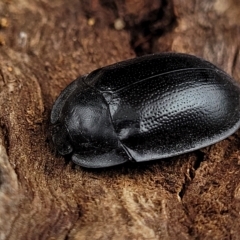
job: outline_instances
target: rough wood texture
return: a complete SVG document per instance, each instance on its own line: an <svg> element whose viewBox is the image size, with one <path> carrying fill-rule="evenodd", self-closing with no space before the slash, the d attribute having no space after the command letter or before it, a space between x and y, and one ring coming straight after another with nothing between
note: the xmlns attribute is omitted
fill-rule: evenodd
<svg viewBox="0 0 240 240"><path fill-rule="evenodd" d="M99 170L85 170L59 156L55 153L49 137L49 114L54 101L64 87L79 75L87 73L99 67L142 54L160 51L173 51L191 53L206 58L225 70L240 82L240 59L239 52L240 26L239 22L240 10L239 0L204 0L200 1L166 0L133 0L129 1L117 0L73 0L33 1L1 0L0 5L0 198L0 239L156 239L240 239L240 132L221 142L203 150L170 159L138 165L131 164L111 169ZM126 27L120 31L115 28L121 28L122 19Z"/></svg>

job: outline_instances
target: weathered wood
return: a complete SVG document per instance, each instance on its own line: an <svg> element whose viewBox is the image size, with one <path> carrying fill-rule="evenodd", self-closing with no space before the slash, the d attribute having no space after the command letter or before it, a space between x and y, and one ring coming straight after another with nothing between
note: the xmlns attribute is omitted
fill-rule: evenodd
<svg viewBox="0 0 240 240"><path fill-rule="evenodd" d="M49 114L54 101L64 87L79 75L87 73L99 67L142 54L160 51L174 51L194 54L206 58L225 70L240 82L240 61L239 52L240 26L239 22L240 4L238 0L220 0L184 1L180 0L162 1L133 0L129 1L114 0L85 0L23 1L0 1L0 70L0 239L197 239L238 239L240 235L240 132L219 143L205 149L170 159L137 165L131 164L110 169L94 170L83 169L56 154L49 138Z"/></svg>

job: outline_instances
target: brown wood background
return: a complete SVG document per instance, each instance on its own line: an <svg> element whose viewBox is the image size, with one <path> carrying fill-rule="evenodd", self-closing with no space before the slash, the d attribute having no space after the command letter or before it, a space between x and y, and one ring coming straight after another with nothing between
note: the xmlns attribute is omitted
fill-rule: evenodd
<svg viewBox="0 0 240 240"><path fill-rule="evenodd" d="M203 57L222 68L240 82L240 0L86 0L34 0L0 0L0 7L0 239L22 239L133 239L240 239L240 131L227 139L210 147L164 161L149 162L139 165L129 164L110 169L96 170L88 170L77 166L56 154L49 137L49 116L53 102L62 90L76 77L106 65L135 56L153 52L172 51L190 53Z"/></svg>

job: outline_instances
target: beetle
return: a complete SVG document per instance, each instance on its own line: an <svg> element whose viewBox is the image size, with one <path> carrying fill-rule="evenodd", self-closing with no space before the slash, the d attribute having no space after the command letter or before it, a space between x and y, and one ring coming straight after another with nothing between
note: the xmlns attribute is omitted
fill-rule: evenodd
<svg viewBox="0 0 240 240"><path fill-rule="evenodd" d="M59 153L63 155L71 154L72 161L80 166L90 168L98 168L114 166L130 161L141 162L166 158L178 155L199 149L223 140L236 131L240 124L240 89L237 83L227 73L205 60L192 55L176 53L164 53L160 54L152 54L124 61L100 68L88 74L78 78L65 88L55 102L51 114L51 122L53 126L52 139Z"/></svg>

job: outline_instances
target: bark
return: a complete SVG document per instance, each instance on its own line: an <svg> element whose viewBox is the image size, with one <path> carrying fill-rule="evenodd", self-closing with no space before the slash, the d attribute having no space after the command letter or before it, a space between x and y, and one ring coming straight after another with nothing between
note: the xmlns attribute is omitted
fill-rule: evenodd
<svg viewBox="0 0 240 240"><path fill-rule="evenodd" d="M0 239L235 239L239 239L240 233L240 149L240 132L210 147L169 159L141 164L128 164L109 169L91 170L83 169L57 154L51 142L49 116L53 103L63 88L78 76L85 74L97 68L128 58L153 52L174 51L195 54L212 62L226 71L240 82L240 62L239 49L240 27L239 23L240 5L239 0L192 0L188 1L178 0L133 0L129 1L119 0L73 0L33 1L1 0L0 5L0 198Z"/></svg>

